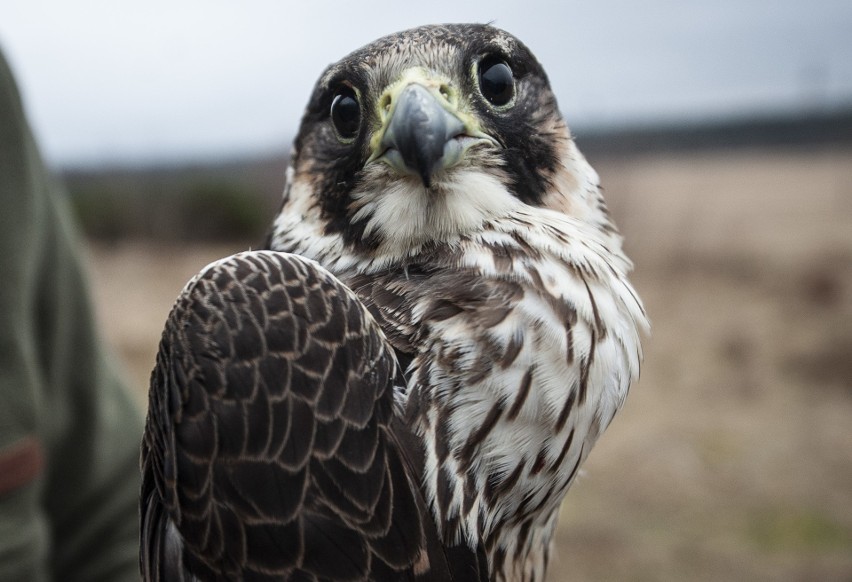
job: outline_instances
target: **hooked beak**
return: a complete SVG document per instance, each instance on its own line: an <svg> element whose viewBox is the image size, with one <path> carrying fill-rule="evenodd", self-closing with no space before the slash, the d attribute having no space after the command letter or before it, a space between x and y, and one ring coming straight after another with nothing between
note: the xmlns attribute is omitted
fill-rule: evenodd
<svg viewBox="0 0 852 582"><path fill-rule="evenodd" d="M412 81L394 86L386 93L384 100L390 103L390 110L374 143L373 151L369 161L382 160L400 173L419 176L425 188L430 186L434 175L459 163L468 149L475 143L486 141L496 144L495 140L477 128L478 124L471 117L460 114L452 102L431 83Z"/></svg>

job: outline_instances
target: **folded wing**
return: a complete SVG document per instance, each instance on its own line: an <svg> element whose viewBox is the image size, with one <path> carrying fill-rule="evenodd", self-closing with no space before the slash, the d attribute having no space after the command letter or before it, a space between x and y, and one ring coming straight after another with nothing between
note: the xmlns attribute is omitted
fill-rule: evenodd
<svg viewBox="0 0 852 582"><path fill-rule="evenodd" d="M261 580L380 580L453 578L447 555L439 546L413 471L390 428L396 367L393 352L376 323L351 291L316 263L287 253L248 252L213 263L187 285L167 321L151 382L149 411L142 451L143 469L141 563L144 580L242 579ZM468 575L476 569L477 556L464 555L461 561Z"/></svg>

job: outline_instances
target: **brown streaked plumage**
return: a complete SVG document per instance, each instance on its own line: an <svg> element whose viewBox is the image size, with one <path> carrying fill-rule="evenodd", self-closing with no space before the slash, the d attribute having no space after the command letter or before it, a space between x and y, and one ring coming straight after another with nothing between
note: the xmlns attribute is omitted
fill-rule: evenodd
<svg viewBox="0 0 852 582"><path fill-rule="evenodd" d="M596 440L612 419L638 375L641 356L639 333L647 324L643 309L626 276L631 268L598 187L598 178L574 145L539 62L519 40L488 25L449 25L418 28L380 39L328 68L315 86L294 147L283 203L264 251L244 253L212 264L185 288L167 322L151 387L151 403L143 448L142 567L145 579L380 580L544 580L560 503Z"/></svg>

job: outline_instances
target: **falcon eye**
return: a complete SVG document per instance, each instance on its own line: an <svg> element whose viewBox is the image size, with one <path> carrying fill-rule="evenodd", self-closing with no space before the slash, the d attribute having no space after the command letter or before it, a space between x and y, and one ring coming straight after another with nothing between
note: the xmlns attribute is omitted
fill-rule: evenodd
<svg viewBox="0 0 852 582"><path fill-rule="evenodd" d="M479 84L481 93L492 105L499 106L507 105L513 99L515 91L513 72L507 63L498 56L490 56L484 58L479 64Z"/></svg>
<svg viewBox="0 0 852 582"><path fill-rule="evenodd" d="M332 101L330 109L331 120L339 138L343 140L351 140L356 137L360 128L360 107L357 96L352 88L348 86L341 86L337 91Z"/></svg>

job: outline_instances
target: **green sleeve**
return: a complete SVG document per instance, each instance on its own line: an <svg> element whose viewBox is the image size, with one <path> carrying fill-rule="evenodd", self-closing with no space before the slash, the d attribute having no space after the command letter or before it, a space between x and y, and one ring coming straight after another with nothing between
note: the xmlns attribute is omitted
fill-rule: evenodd
<svg viewBox="0 0 852 582"><path fill-rule="evenodd" d="M142 416L123 387L97 333L64 192L48 175L27 125L11 72L0 54L0 580L122 581L138 579L138 448L142 427Z"/></svg>

